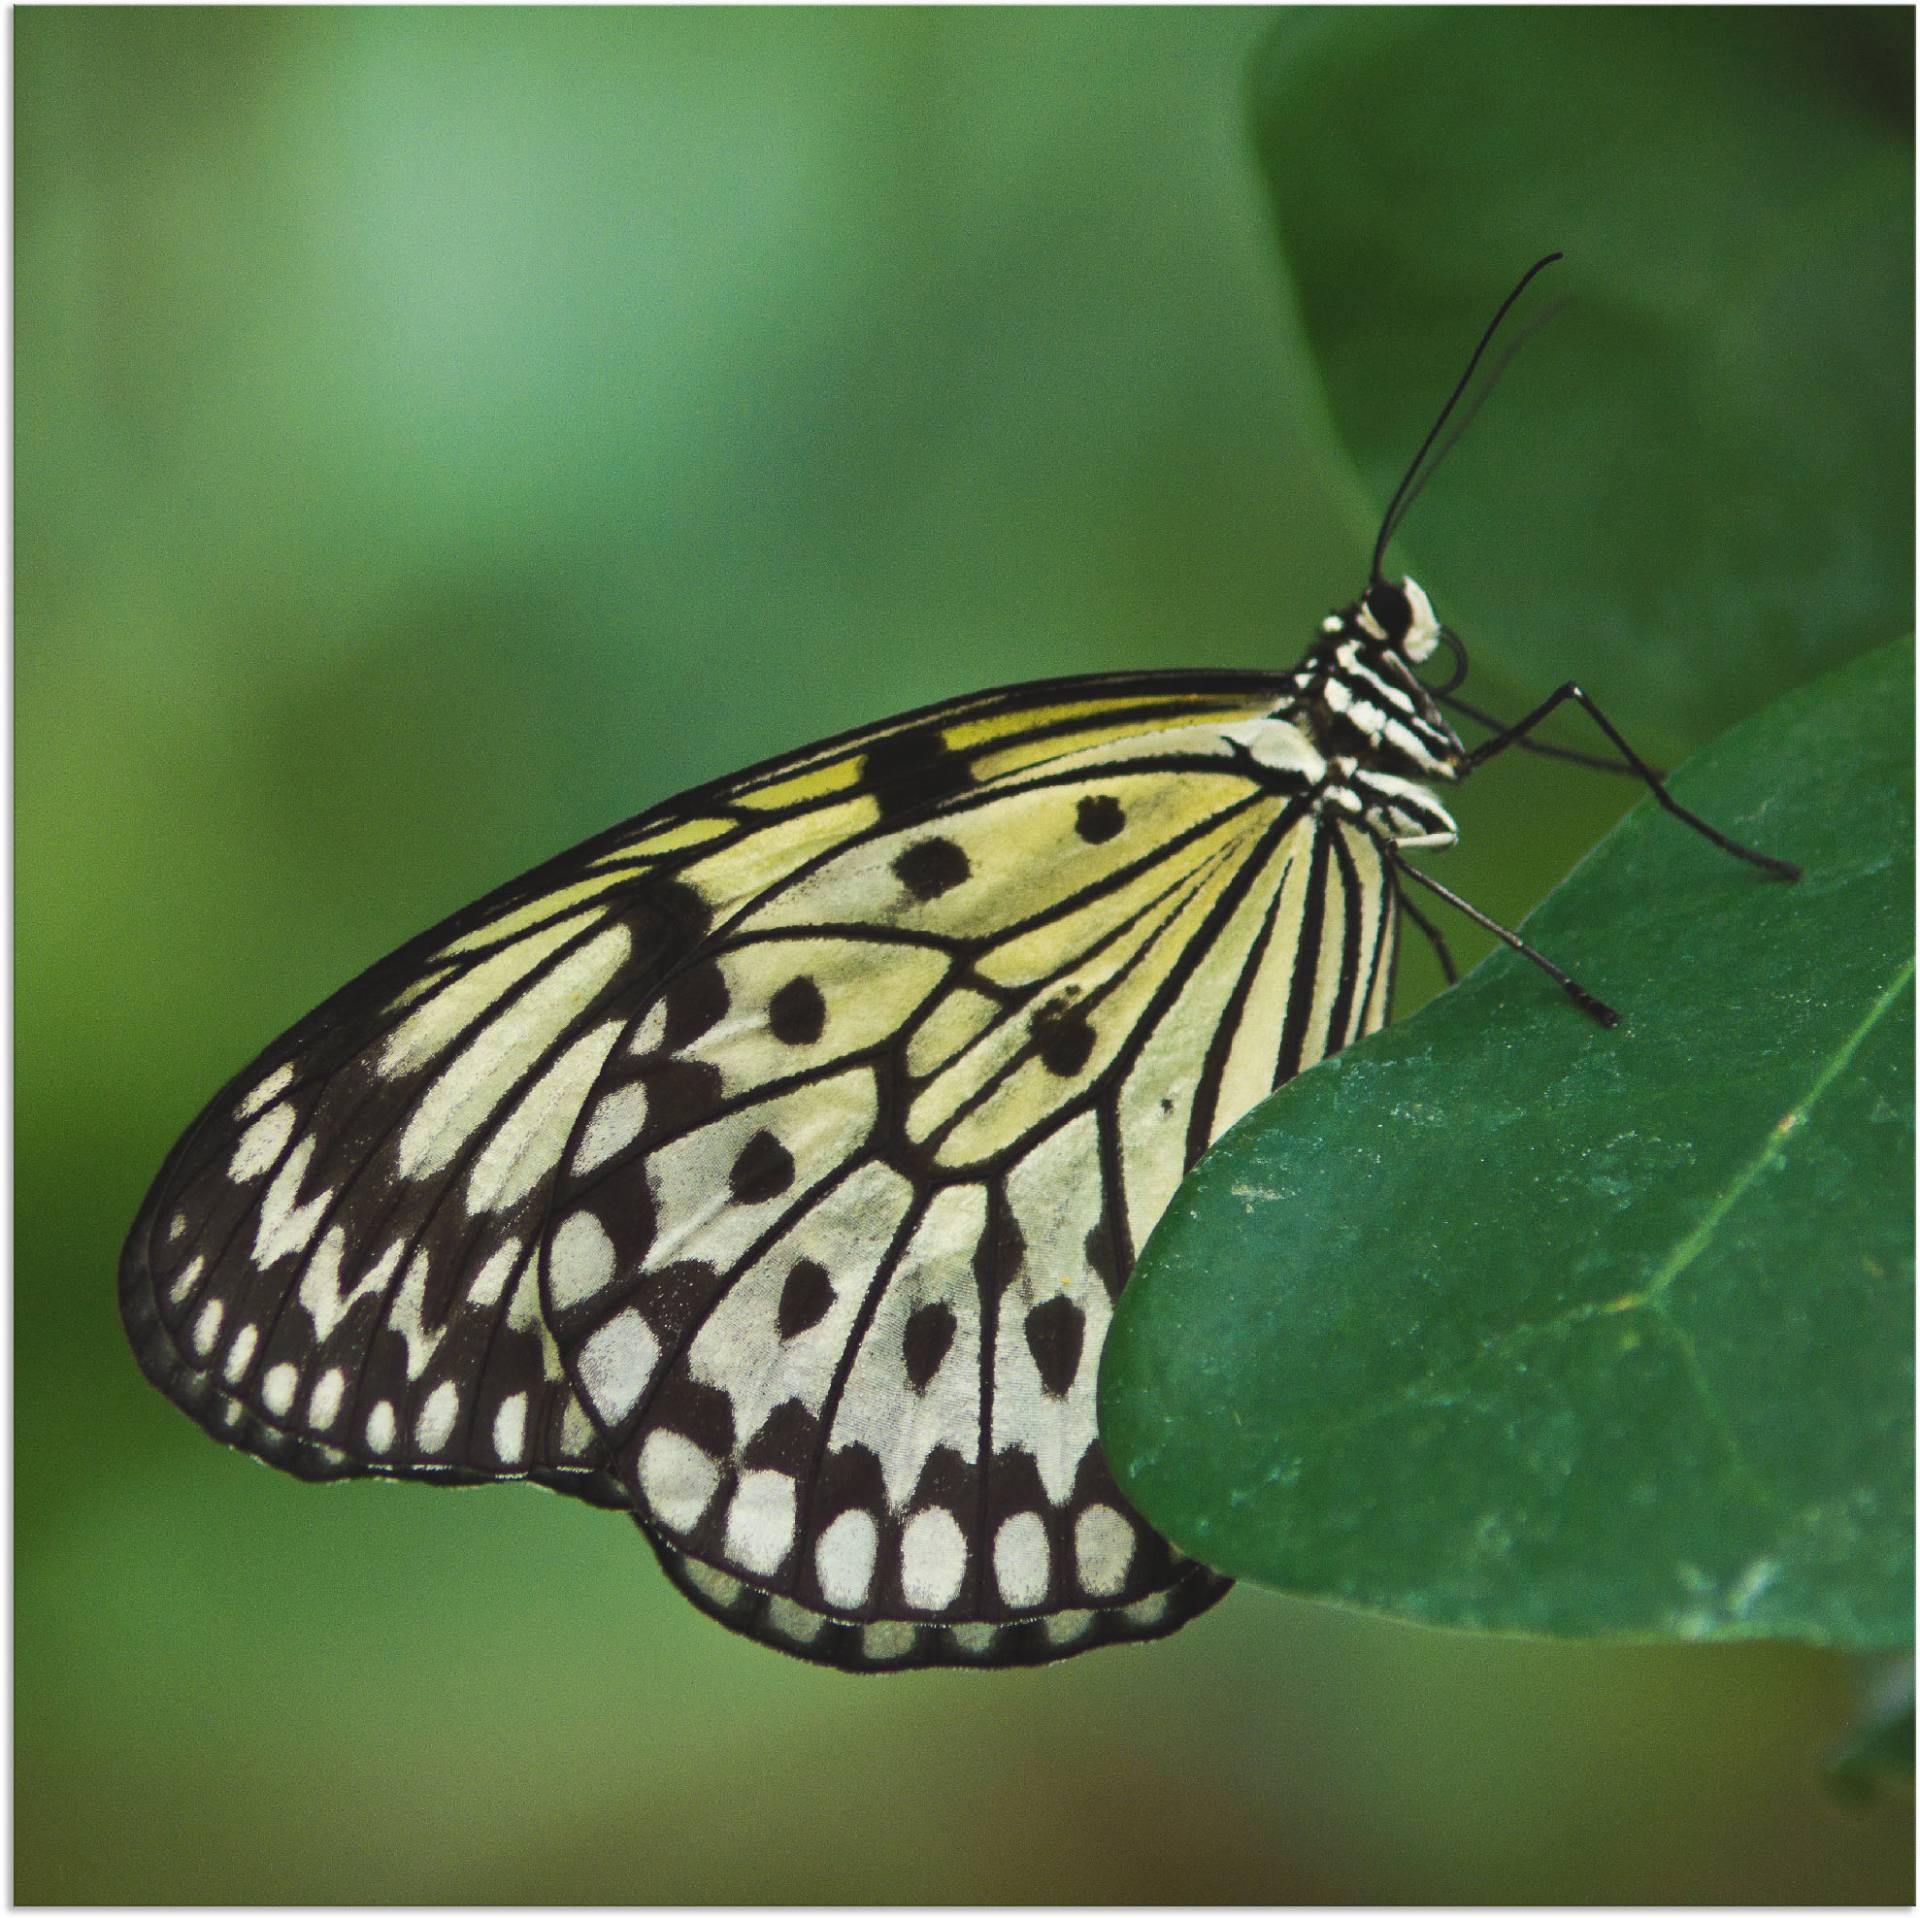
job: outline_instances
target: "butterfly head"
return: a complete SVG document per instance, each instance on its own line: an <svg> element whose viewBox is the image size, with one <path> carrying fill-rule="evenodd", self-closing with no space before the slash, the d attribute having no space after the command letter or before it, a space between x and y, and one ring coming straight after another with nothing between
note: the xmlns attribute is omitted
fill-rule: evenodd
<svg viewBox="0 0 1920 1918"><path fill-rule="evenodd" d="M1465 654L1456 637L1440 622L1425 591L1410 577L1396 582L1376 579L1361 599L1322 621L1322 637L1303 663L1298 680L1312 729L1323 751L1418 779L1457 778L1465 751L1437 701L1464 676ZM1428 687L1417 670L1444 644L1454 655L1457 670L1444 688Z"/></svg>
<svg viewBox="0 0 1920 1918"><path fill-rule="evenodd" d="M1384 643L1415 667L1429 659L1441 642L1442 629L1424 590L1409 577L1396 584L1382 579L1375 582L1354 610L1355 622L1368 638Z"/></svg>

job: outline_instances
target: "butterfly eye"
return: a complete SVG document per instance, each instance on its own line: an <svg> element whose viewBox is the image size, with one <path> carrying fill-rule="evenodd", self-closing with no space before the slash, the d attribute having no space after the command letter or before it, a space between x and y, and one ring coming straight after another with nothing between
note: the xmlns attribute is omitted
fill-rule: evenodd
<svg viewBox="0 0 1920 1918"><path fill-rule="evenodd" d="M1366 596L1366 608L1389 640L1397 641L1405 635L1412 622L1412 607L1407 595L1399 586L1383 581L1371 586Z"/></svg>

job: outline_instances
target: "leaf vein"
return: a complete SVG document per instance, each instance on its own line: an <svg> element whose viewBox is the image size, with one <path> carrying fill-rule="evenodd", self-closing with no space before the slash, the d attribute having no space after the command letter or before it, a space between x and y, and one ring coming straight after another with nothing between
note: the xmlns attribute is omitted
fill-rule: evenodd
<svg viewBox="0 0 1920 1918"><path fill-rule="evenodd" d="M1728 1189L1681 1242L1641 1294L1621 1304L1652 1304L1668 1290L1705 1249L1719 1223L1761 1175L1778 1161L1791 1134L1804 1122L1817 1103L1849 1064L1858 1049L1914 977L1915 962L1910 958L1817 1078L1802 1101L1781 1118L1749 1165L1730 1182Z"/></svg>

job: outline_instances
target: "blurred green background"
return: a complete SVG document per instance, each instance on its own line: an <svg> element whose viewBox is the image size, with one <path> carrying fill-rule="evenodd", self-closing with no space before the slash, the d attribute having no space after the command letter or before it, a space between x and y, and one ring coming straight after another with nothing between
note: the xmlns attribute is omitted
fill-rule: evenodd
<svg viewBox="0 0 1920 1918"><path fill-rule="evenodd" d="M620 1518L532 1491L303 1486L212 1445L137 1377L112 1301L118 1242L166 1148L212 1088L336 983L492 883L680 787L892 709L1044 672L1290 662L1321 612L1357 590L1378 504L1474 329L1539 239L1494 215L1505 195L1564 177L1570 206L1609 206L1609 184L1549 90L1488 87L1486 51L1430 15L1419 92L1378 91L1297 176L1270 137L1285 254L1248 125L1318 59L1369 71L1391 11L1297 21L1194 11L24 11L16 16L15 1896L23 1901L1882 1901L1912 1896L1911 1808L1836 1809L1815 1779L1852 1699L1845 1665L1795 1648L1598 1648L1472 1640L1314 1609L1247 1588L1175 1640L1022 1675L855 1680L776 1658L693 1614ZM1566 509L1521 392L1555 393L1551 332L1531 351L1408 530L1443 607L1471 606L1482 699L1510 710L1576 669L1606 694L1562 587L1603 532ZM1786 141L1782 168L1898 160L1906 213L1860 266L1911 290L1910 15L1799 15L1787 97L1895 134L1872 151ZM1466 794L1449 880L1494 913L1520 916L1631 797L1613 782L1506 764ZM1445 259L1459 298L1436 325L1391 264L1434 239L1417 190L1335 208L1374 111L1405 129L1450 106L1475 120L1486 232ZM1823 372L1891 437L1890 522L1911 520L1911 311ZM1622 713L1661 752L1689 745L1728 699L1693 684L1679 721L1629 683ZM1502 639L1505 574L1520 562L1554 616L1549 667ZM1626 42L1605 84L1665 124L1672 77ZM1298 250L1331 232L1376 274L1310 275ZM1388 356L1417 402L1369 403L1365 366ZM1830 585L1862 571L1839 534L1807 565ZM1662 210L1638 205L1620 244L1659 256ZM1761 48L1783 29L1737 13L1719 30ZM1767 242L1764 198L1720 216ZM1834 653L1772 667L1755 700ZM1606 665L1625 615L1593 607ZM1433 984L1413 954L1403 1008Z"/></svg>

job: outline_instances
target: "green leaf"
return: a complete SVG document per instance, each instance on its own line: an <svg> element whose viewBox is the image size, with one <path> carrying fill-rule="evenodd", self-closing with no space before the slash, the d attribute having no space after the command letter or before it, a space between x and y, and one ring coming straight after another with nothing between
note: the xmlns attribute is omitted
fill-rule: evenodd
<svg viewBox="0 0 1920 1918"><path fill-rule="evenodd" d="M1453 1626L1580 1636L1784 1637L1872 1649L1910 1643L1913 1613L1912 655L1903 641L1782 699L1682 770L1675 794L1734 834L1805 865L1793 886L1725 857L1649 804L1637 808L1530 921L1527 936L1625 1014L1612 1033L1584 1020L1534 968L1504 950L1419 1015L1295 1080L1234 1128L1177 1194L1121 1299L1102 1368L1102 1430L1122 1488L1149 1520L1202 1560L1284 1589Z"/></svg>
<svg viewBox="0 0 1920 1918"><path fill-rule="evenodd" d="M1826 1780L1833 1795L1857 1804L1871 1799L1879 1785L1897 1774L1906 1774L1910 1783L1915 1764L1915 1664L1910 1653L1862 1661L1862 1701L1854 1722L1824 1766Z"/></svg>
<svg viewBox="0 0 1920 1918"><path fill-rule="evenodd" d="M1671 757L1703 743L1780 692L1909 627L1913 565L1913 15L1852 9L1344 8L1285 14L1255 70L1254 126L1286 254L1334 410L1375 502L1384 503L1504 290L1541 253L1565 249L1515 318L1566 298L1566 309L1527 350L1412 515L1393 556L1433 590L1438 609L1514 687L1557 684L1575 658L1589 685L1604 685L1628 733Z"/></svg>

